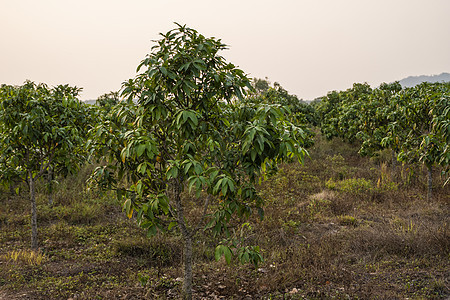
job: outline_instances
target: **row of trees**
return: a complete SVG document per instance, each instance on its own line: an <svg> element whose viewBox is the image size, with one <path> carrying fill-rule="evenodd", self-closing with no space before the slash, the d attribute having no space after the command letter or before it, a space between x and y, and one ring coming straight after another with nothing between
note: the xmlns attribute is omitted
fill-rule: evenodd
<svg viewBox="0 0 450 300"><path fill-rule="evenodd" d="M402 88L398 81L390 84L381 84L379 88L373 89L367 84L354 84L352 88L339 92L331 92L316 105L321 122L321 130L327 138L338 136L349 142L361 142L360 154L372 156L376 155L378 151L385 149L392 149L394 167L396 161L413 164L422 162L428 170L428 198L432 198L432 168L439 165L447 175L449 171L450 154L449 150L450 140L450 83L423 83L411 88Z"/></svg>

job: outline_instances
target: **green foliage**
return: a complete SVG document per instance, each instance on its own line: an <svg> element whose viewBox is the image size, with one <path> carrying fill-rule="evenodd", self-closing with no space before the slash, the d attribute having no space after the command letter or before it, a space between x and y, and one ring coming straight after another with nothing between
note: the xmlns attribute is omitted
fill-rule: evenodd
<svg viewBox="0 0 450 300"><path fill-rule="evenodd" d="M297 96L289 94L279 83L275 82L272 88L267 80L255 79L253 85L255 91L257 91L244 100L250 103L265 104L277 104L286 108L288 116L291 122L299 126L301 126L308 138L305 141L305 146L308 147L312 146L312 139L314 135L311 127L319 125L319 120L315 106L311 105L304 101L297 98Z"/></svg>
<svg viewBox="0 0 450 300"><path fill-rule="evenodd" d="M234 232L232 240L225 240L215 248L214 256L217 261L223 256L227 264L231 263L233 256L237 257L239 262L243 264L248 263L252 263L256 268L258 264L264 261L258 246L245 246L245 238L248 234L248 231L252 231L252 226L248 223L243 223L239 231L240 232Z"/></svg>
<svg viewBox="0 0 450 300"><path fill-rule="evenodd" d="M254 183L262 175L268 175L278 161L295 156L301 160L305 152L301 147L303 143L302 130L284 118L285 109L278 105L248 103L239 101L245 93L243 87L250 87L250 82L242 71L227 63L216 53L226 47L218 40L203 37L194 30L182 26L164 35L152 52L139 66L138 70L146 67L146 71L124 84L123 95L128 98L128 102L116 106L107 117L107 122L100 124L91 131L93 151L105 155L111 165L96 169L95 178L105 186L117 189L119 198L125 197L124 208L129 216L134 209L139 212L138 221L153 234L157 229L166 230L174 224L181 225L177 217L181 207L177 206L178 193L186 186L199 199L203 191L219 200L216 205L218 211L213 215L211 228L217 233L227 231L226 222L232 214L247 215L252 211L252 205L261 210L262 203L255 192ZM125 174L130 185L124 189L116 185ZM133 104L132 99L138 99L138 105ZM169 194L172 189L176 190L175 195ZM112 178L114 174L118 175L117 179Z"/></svg>
<svg viewBox="0 0 450 300"><path fill-rule="evenodd" d="M448 130L442 130L448 122L444 116L450 105L449 90L448 85L442 84L432 84L424 83L415 87L404 90L392 103L391 107L395 105L397 116L396 114L395 122L391 124L388 136L382 142L383 145L388 145L394 141L399 143L399 161L414 162L419 161L423 163L428 167L438 164L443 158L444 149L448 143L449 135Z"/></svg>
<svg viewBox="0 0 450 300"><path fill-rule="evenodd" d="M270 85L266 77L266 80L262 79L256 79L256 77L253 81L253 84L252 84L256 92L261 94L268 91L270 87Z"/></svg>
<svg viewBox="0 0 450 300"><path fill-rule="evenodd" d="M111 93L107 93L99 97L98 98L96 101L96 105L97 105L103 109L108 109L116 105L120 102L120 93L118 92L109 92Z"/></svg>
<svg viewBox="0 0 450 300"><path fill-rule="evenodd" d="M364 106L369 99L372 93L371 87L366 83L363 84L355 83L352 88L339 92L335 91L331 92L317 104L317 109L319 113L321 121L321 132L329 139L336 137L340 137L349 142L352 143L356 141L358 132L360 131L363 125L361 121L361 116L365 114Z"/></svg>
<svg viewBox="0 0 450 300"><path fill-rule="evenodd" d="M43 174L51 164L54 168L56 173L74 172L85 158L83 150L84 138L90 123L90 113L87 107L76 98L80 90L79 88L62 85L50 89L44 84L37 85L31 82L27 82L22 86L14 86L2 85L0 92L1 107L0 114L1 143L3 148L1 159L3 181L9 181L13 173L23 179L27 176L26 171L31 171L36 178Z"/></svg>

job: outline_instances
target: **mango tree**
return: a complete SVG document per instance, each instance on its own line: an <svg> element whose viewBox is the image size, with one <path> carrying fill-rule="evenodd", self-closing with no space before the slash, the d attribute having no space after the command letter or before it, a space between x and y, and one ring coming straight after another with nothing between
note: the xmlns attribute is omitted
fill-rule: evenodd
<svg viewBox="0 0 450 300"><path fill-rule="evenodd" d="M129 218L136 210L138 223L152 235L178 228L184 242L184 271L183 298L192 299L192 262L193 241L198 231L210 229L217 235L231 236L229 225L230 219L247 217L255 211L263 217L263 200L258 196L255 186L259 179L272 171L278 162L295 157L301 160L305 154L302 137L303 131L286 120L282 106L263 104L247 104L241 100L245 97L245 87L250 88L250 82L244 72L225 60L217 53L227 47L220 40L205 37L194 30L181 25L163 35L137 69L142 72L124 84L122 95L128 99L127 104L119 105L111 112L115 117L115 121L105 125L101 124L92 130L93 138L90 142L97 153L104 153L109 162L107 166L98 168L92 178L116 190ZM223 255L228 263L234 254L243 262L252 262L256 264L262 259L257 247L243 243L222 242L216 249L216 259ZM128 130L124 133L117 126L121 122Z"/></svg>
<svg viewBox="0 0 450 300"><path fill-rule="evenodd" d="M375 156L378 151L385 149L391 149L392 153L392 174L394 176L397 159L397 154L399 150L399 140L392 131L391 139L388 137L389 131L393 122L395 121L399 112L396 108L394 111L392 104L394 101L394 97L402 91L402 88L398 81L393 83L383 83L376 89L374 89L368 100L362 105L360 115L362 127L357 137L362 141L360 152L361 155ZM396 134L400 134L398 131Z"/></svg>
<svg viewBox="0 0 450 300"><path fill-rule="evenodd" d="M319 121L315 107L300 99L295 95L289 94L279 83L275 82L272 87L267 80L259 79L253 81L254 92L249 93L245 100L247 103L274 104L282 105L287 112L289 119L292 123L302 127L308 136L307 141L309 143L304 146L312 146L314 134L312 130L312 126L317 126Z"/></svg>
<svg viewBox="0 0 450 300"><path fill-rule="evenodd" d="M120 99L120 93L116 91L117 92L110 92L100 96L96 101L95 104L98 106L107 110L111 108L115 105L119 103Z"/></svg>
<svg viewBox="0 0 450 300"><path fill-rule="evenodd" d="M448 137L445 114L449 104L448 97L448 89L443 84L439 83L432 84L428 83L423 83L414 87L405 89L395 97L391 103L391 109L396 111L396 116L394 121L390 125L388 136L384 141L396 141L399 145L399 155L398 159L403 162L412 163L422 162L426 166L428 173L428 181L427 198L431 200L433 183L432 176L432 168L446 160L444 154L448 145Z"/></svg>
<svg viewBox="0 0 450 300"><path fill-rule="evenodd" d="M3 150L0 157L1 165L4 169L2 171L8 174L14 174L15 178L19 178L28 184L30 193L31 208L31 226L32 230L31 245L33 250L38 250L36 200L35 195L35 182L48 172L49 167L56 164L61 165L63 164L68 167L72 166L74 158L79 157L75 149L84 142L80 136L80 130L76 123L76 117L83 113L82 105L75 97L79 89L66 86L60 86L50 89L44 84L36 84L28 81L22 86L3 85L0 89L0 140Z"/></svg>
<svg viewBox="0 0 450 300"><path fill-rule="evenodd" d="M48 100L52 108L52 118L60 121L60 125L70 127L76 139L68 139L66 143L73 143L70 146L70 153L68 156L65 149L59 154L54 157L53 161L49 166L47 172L47 181L49 206L53 204L52 193L53 195L53 182L56 175L65 176L76 173L80 167L86 162L87 153L85 145L85 141L87 137L87 133L96 118L95 111L84 103L76 99L82 88L72 87L68 85L58 85L51 90L51 96ZM48 144L53 141L47 140Z"/></svg>
<svg viewBox="0 0 450 300"><path fill-rule="evenodd" d="M358 134L364 126L362 119L363 108L368 101L372 93L372 88L366 83L355 83L353 86L345 91L336 91L330 92L327 96L322 98L321 102L317 106L318 113L320 117L321 127L322 133L329 139L335 137L339 137L348 142L352 143L361 141Z"/></svg>
<svg viewBox="0 0 450 300"><path fill-rule="evenodd" d="M442 150L440 154L439 163L443 171L443 173L447 178L444 184L448 184L450 181L450 83L447 82L440 85L441 95L436 104L435 112L433 120L433 124L434 130L441 140L442 144Z"/></svg>
<svg viewBox="0 0 450 300"><path fill-rule="evenodd" d="M329 140L339 136L339 132L338 130L339 126L340 110L342 104L343 98L341 93L337 91L331 91L325 96L321 98L319 103L315 106L318 112L320 123L320 128L323 135Z"/></svg>

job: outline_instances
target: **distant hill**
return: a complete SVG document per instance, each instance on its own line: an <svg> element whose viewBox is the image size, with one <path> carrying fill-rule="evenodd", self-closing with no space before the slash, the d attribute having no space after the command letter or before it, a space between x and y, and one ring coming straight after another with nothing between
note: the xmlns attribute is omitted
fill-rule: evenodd
<svg viewBox="0 0 450 300"><path fill-rule="evenodd" d="M412 87L423 82L428 82L432 83L439 82L450 82L450 73L443 73L439 75L434 75L428 76L424 75L418 76L410 76L399 81L402 86L405 87Z"/></svg>

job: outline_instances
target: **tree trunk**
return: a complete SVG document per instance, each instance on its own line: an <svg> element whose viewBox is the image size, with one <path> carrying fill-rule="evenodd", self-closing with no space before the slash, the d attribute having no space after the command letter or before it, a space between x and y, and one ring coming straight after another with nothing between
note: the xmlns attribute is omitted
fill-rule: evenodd
<svg viewBox="0 0 450 300"><path fill-rule="evenodd" d="M176 206L177 212L177 222L182 234L184 241L184 270L183 293L182 298L185 300L192 300L192 290L193 274L192 269L193 261L192 252L193 247L192 242L192 232L188 229L184 215L183 206L181 200L181 182L177 179L174 184L174 198Z"/></svg>
<svg viewBox="0 0 450 300"><path fill-rule="evenodd" d="M31 227L32 231L31 242L31 248L36 251L38 250L37 228L37 211L36 207L35 190L35 185L33 175L31 170L28 171L29 181L30 194L31 206Z"/></svg>
<svg viewBox="0 0 450 300"><path fill-rule="evenodd" d="M183 293L183 299L187 300L191 300L192 298L192 290L193 274L192 270L193 260L193 253L192 238L189 236L185 237L184 238L184 270Z"/></svg>
<svg viewBox="0 0 450 300"><path fill-rule="evenodd" d="M49 206L52 206L53 204L53 192L52 185L53 173L52 168L53 167L49 166L48 171L48 202Z"/></svg>
<svg viewBox="0 0 450 300"><path fill-rule="evenodd" d="M427 196L427 200L431 200L432 198L432 166L428 166L428 183Z"/></svg>

